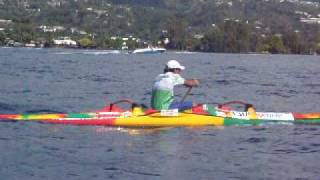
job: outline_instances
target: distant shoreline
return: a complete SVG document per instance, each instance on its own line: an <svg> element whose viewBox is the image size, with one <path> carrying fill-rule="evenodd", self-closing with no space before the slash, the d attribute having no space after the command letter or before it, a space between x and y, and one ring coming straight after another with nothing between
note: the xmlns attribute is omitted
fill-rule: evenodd
<svg viewBox="0 0 320 180"><path fill-rule="evenodd" d="M278 55L276 54L283 55L302 55L315 56L319 56L320 54L316 53L311 54L305 54L287 53L279 53L261 52L246 52L248 53L242 52L238 53L222 52L214 52L196 51L179 50L171 49L170 49L166 51L169 52L184 53L186 54L191 53L189 54L196 53L207 53L226 54L239 54L258 55ZM119 51L119 53L123 52L128 54L132 54L128 52L132 52L134 50L126 50L112 49L94 48L90 48L72 47L57 46L49 47L32 47L20 46L16 47L12 46L0 46L0 48L15 48L34 49L68 49L81 50L104 51Z"/></svg>

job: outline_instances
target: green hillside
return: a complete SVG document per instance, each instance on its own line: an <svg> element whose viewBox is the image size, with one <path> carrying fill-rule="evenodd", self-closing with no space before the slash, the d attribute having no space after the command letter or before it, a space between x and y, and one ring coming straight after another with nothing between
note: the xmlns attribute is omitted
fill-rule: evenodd
<svg viewBox="0 0 320 180"><path fill-rule="evenodd" d="M295 0L133 0L9 0L0 0L0 43L4 45L10 40L23 43L36 42L44 42L48 45L52 44L52 39L63 36L67 36L79 42L87 42L81 47L90 47L118 49L125 45L132 49L148 44L164 46L169 49L215 52L229 52L234 53L259 52L308 54L320 51L320 2L315 0L311 1ZM121 38L129 38L124 40Z"/></svg>

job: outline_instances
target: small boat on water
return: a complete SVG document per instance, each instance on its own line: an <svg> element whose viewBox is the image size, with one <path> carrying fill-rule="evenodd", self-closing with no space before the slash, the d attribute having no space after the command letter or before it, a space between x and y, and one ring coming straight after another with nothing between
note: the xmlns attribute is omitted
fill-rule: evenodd
<svg viewBox="0 0 320 180"><path fill-rule="evenodd" d="M136 54L155 54L162 53L166 52L166 49L165 48L155 47L149 47L145 48L136 49L131 53Z"/></svg>
<svg viewBox="0 0 320 180"><path fill-rule="evenodd" d="M129 127L168 127L191 126L206 126L255 125L282 124L316 124L320 125L320 113L304 113L282 112L256 112L252 105L243 111L238 111L231 109L226 103L222 105L216 106L208 104L202 104L184 111L178 111L178 109L165 110L159 111L151 109L146 109L129 100L122 100L112 103L100 110L82 113L50 114L0 114L0 121L32 121L57 124L85 125L102 126ZM123 104L121 103L126 103L132 107L127 108L122 108Z"/></svg>

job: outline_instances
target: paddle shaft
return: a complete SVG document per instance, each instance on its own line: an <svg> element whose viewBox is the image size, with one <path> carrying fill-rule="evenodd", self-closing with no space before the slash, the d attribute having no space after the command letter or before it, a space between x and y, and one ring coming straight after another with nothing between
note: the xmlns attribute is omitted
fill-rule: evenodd
<svg viewBox="0 0 320 180"><path fill-rule="evenodd" d="M192 86L190 86L185 94L181 100L180 103L181 105L185 100L186 98L190 93L192 89Z"/></svg>

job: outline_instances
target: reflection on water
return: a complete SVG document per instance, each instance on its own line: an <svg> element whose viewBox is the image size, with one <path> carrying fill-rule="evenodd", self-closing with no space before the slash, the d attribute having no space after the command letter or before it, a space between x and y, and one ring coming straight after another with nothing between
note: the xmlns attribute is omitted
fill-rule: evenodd
<svg viewBox="0 0 320 180"><path fill-rule="evenodd" d="M118 131L123 133L127 133L129 135L133 136L137 136L149 134L155 134L164 132L168 130L172 129L172 127L168 127L154 128L133 128L115 127L97 127L95 131L97 132L95 133L108 133L112 131Z"/></svg>

